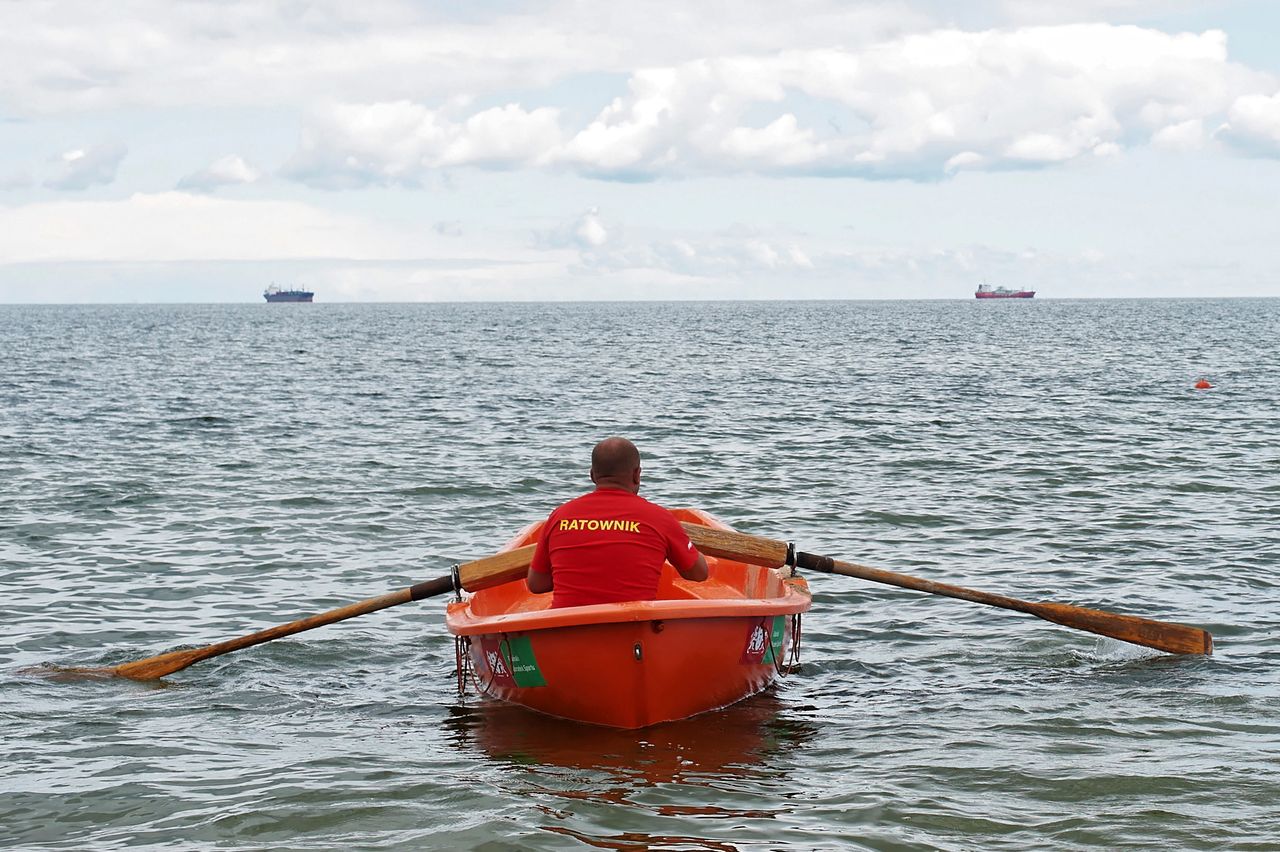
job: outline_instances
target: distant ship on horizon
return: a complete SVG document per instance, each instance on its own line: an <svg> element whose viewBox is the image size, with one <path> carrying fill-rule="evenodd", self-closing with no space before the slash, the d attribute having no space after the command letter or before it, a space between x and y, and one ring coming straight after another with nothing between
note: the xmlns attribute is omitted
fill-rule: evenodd
<svg viewBox="0 0 1280 852"><path fill-rule="evenodd" d="M1035 291L1029 290L1013 290L1005 287L993 288L990 284L980 284L974 296L979 299L1029 298L1035 297Z"/></svg>
<svg viewBox="0 0 1280 852"><path fill-rule="evenodd" d="M268 303L283 302L302 302L309 303L313 301L314 292L301 289L283 289L273 284L265 290L263 296Z"/></svg>

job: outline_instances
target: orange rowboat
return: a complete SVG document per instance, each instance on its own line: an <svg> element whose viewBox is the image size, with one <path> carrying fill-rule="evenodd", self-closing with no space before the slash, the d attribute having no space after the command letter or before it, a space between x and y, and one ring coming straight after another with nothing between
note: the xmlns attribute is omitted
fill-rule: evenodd
<svg viewBox="0 0 1280 852"><path fill-rule="evenodd" d="M521 579L477 592L448 606L446 625L459 640L460 671L470 666L478 688L493 697L569 720L627 729L640 728L721 708L764 689L776 676L798 636L799 614L811 608L807 582L798 578L783 578L776 570L707 555L709 578L702 583L686 581L665 564L656 600L550 609L551 594L533 595ZM730 529L701 510L678 509L673 511L680 521L721 530ZM503 550L510 550L535 542L541 521L522 530Z"/></svg>

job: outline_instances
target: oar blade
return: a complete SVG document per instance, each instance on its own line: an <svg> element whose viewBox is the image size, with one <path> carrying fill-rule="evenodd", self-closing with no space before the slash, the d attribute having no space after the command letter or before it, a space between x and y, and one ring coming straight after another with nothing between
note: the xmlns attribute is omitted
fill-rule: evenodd
<svg viewBox="0 0 1280 852"><path fill-rule="evenodd" d="M1196 627L1050 602L1039 602L1029 611L1041 618L1065 626L1174 654L1211 655L1213 648L1212 634Z"/></svg>
<svg viewBox="0 0 1280 852"><path fill-rule="evenodd" d="M137 680L154 680L187 668L211 654L200 655L203 649L175 651L144 659L121 664L107 669L114 676Z"/></svg>
<svg viewBox="0 0 1280 852"><path fill-rule="evenodd" d="M16 670L18 675L37 677L55 681L70 681L84 679L95 679L112 678L116 676L114 670L109 667L80 667L64 666L45 663Z"/></svg>

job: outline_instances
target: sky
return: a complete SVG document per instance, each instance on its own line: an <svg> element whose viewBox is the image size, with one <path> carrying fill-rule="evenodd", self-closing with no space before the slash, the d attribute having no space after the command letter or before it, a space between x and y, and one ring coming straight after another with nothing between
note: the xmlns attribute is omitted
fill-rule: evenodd
<svg viewBox="0 0 1280 852"><path fill-rule="evenodd" d="M969 299L979 283L1037 290L1037 298L1280 297L1280 3L1269 0L868 0L559 2L398 0L0 0L0 302L260 302L268 284L311 288L318 302L699 299Z"/></svg>

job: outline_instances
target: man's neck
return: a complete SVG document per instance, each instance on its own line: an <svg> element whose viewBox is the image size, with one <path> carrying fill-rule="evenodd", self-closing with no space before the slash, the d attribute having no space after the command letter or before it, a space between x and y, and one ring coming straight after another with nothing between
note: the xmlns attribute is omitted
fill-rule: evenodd
<svg viewBox="0 0 1280 852"><path fill-rule="evenodd" d="M631 487L626 484L614 481L606 480L596 482L596 491L619 491L634 494L638 493L638 489Z"/></svg>

